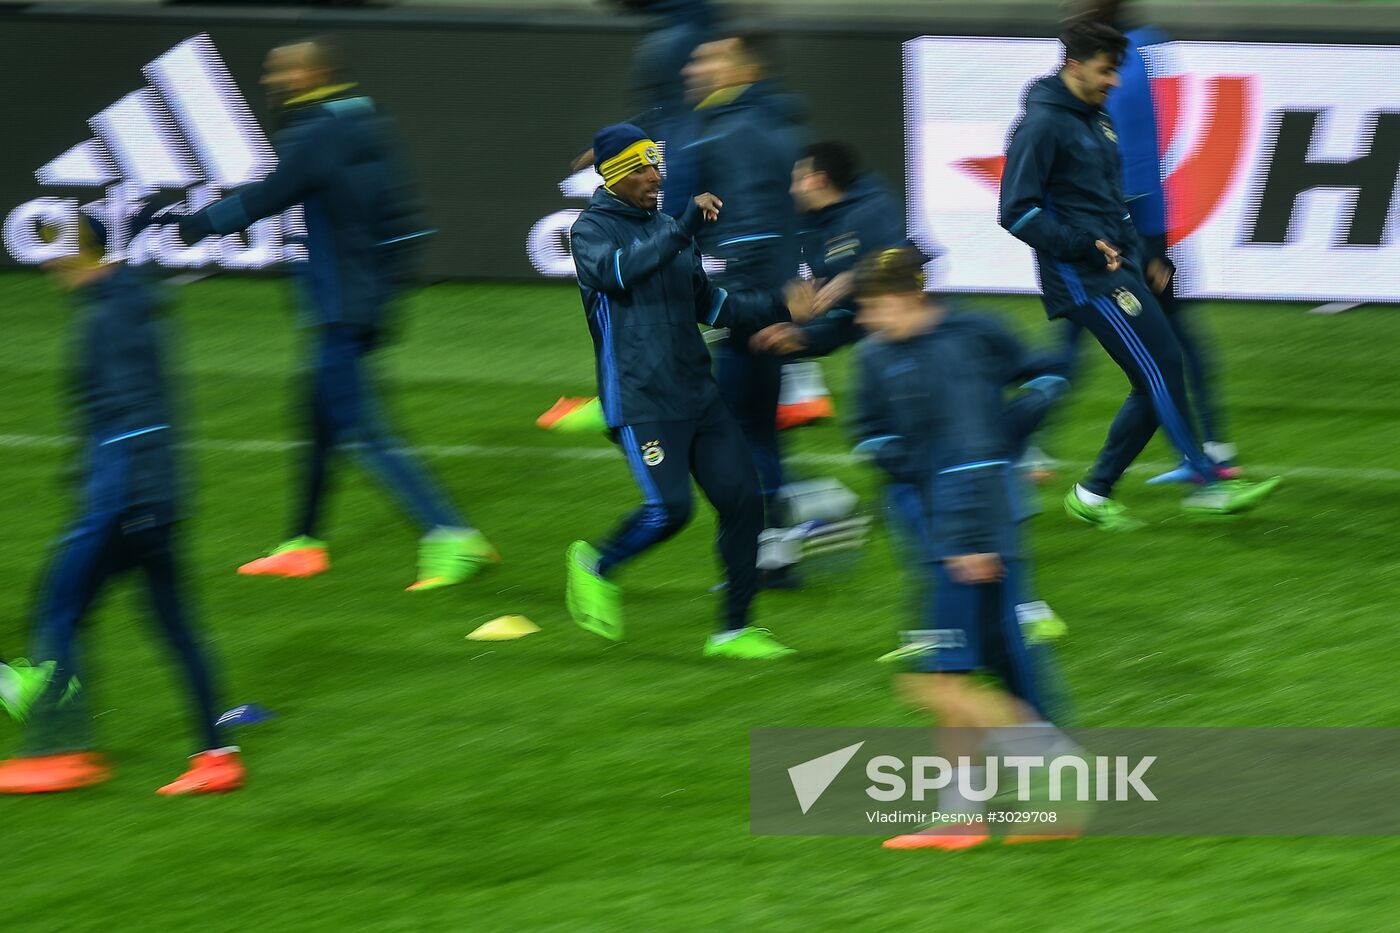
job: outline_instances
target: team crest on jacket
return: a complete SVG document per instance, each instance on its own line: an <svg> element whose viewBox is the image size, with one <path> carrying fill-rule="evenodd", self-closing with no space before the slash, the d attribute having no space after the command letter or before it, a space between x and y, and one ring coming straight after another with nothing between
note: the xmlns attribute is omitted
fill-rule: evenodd
<svg viewBox="0 0 1400 933"><path fill-rule="evenodd" d="M1138 298L1129 289L1120 287L1113 292L1113 297L1119 308L1128 316L1136 317L1142 311L1142 306Z"/></svg>
<svg viewBox="0 0 1400 933"><path fill-rule="evenodd" d="M1101 121L1099 125L1103 133L1113 144L1117 145L1119 141L1116 133L1111 124L1106 121Z"/></svg>
<svg viewBox="0 0 1400 933"><path fill-rule="evenodd" d="M643 444L641 449L644 463L649 467L655 467L663 462L665 454L658 440L652 440Z"/></svg>

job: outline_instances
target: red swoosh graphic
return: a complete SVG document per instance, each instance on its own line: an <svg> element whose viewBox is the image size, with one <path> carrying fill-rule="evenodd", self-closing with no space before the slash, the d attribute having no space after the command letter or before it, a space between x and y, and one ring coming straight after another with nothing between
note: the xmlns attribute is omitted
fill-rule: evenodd
<svg viewBox="0 0 1400 933"><path fill-rule="evenodd" d="M1252 117L1254 93L1254 77L1246 76L1218 76L1208 82L1205 131L1199 143L1166 180L1165 186L1168 209L1168 241L1173 244L1184 240L1201 227L1218 210L1238 170L1245 150L1246 130ZM1174 115L1170 122L1174 132L1179 120Z"/></svg>
<svg viewBox="0 0 1400 933"><path fill-rule="evenodd" d="M963 159L954 163L955 167L963 171L994 190L999 190L1006 160L1005 156L995 156L991 157L978 157Z"/></svg>
<svg viewBox="0 0 1400 933"><path fill-rule="evenodd" d="M1245 151L1246 131L1253 114L1254 76L1216 76L1207 81L1206 124L1201 140L1164 182L1168 207L1168 238L1171 245L1180 242L1200 228L1218 210L1238 171ZM1152 79L1152 93L1157 114L1160 154L1165 156L1183 125L1185 77L1177 76ZM1005 166L1005 155L961 159L953 165L992 190L998 191Z"/></svg>
<svg viewBox="0 0 1400 933"><path fill-rule="evenodd" d="M1159 156L1165 156L1173 143L1180 125L1183 98L1182 93L1184 79L1181 75L1151 79L1151 91L1158 127Z"/></svg>

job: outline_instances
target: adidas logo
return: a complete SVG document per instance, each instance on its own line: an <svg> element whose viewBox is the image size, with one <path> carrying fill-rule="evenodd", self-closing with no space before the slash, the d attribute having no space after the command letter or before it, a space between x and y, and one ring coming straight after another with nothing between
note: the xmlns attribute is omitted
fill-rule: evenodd
<svg viewBox="0 0 1400 933"><path fill-rule="evenodd" d="M48 244L38 236L40 226L53 225L72 230L79 209L103 217L112 233L108 257L180 268L211 266L230 269L260 269L279 262L305 259L304 247L298 241L305 233L300 207L252 225L246 233L214 238L187 248L169 230L151 229L127 244L125 220L134 214L144 198L158 190L187 189L183 209L196 210L219 198L224 191L261 179L276 166L276 155L207 33L199 34L178 44L142 68L149 85L124 96L87 120L94 134L35 170L39 184L61 188L102 188L102 198L84 204L76 197L43 196L16 207L5 220L3 231L4 248L17 262L36 264L71 253L75 245L70 236Z"/></svg>

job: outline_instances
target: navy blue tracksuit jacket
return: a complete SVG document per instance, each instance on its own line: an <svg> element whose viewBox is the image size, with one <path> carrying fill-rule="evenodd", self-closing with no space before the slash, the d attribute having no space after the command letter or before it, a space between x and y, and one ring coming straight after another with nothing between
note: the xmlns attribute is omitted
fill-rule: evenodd
<svg viewBox="0 0 1400 933"><path fill-rule="evenodd" d="M595 352L599 394L609 428L646 422L695 420L719 397L709 353L697 325L759 327L788 318L780 292L731 292L712 283L704 271L694 236L703 219L694 203L679 219L657 211L643 211L600 187L571 230L571 246Z"/></svg>
<svg viewBox="0 0 1400 933"><path fill-rule="evenodd" d="M1140 284L1144 260L1141 243L1125 203L1117 136L1108 114L1075 98L1057 73L1033 83L1027 95L1023 116L1011 136L1001 185L999 219L1002 226L1035 250L1038 272L1048 316L1058 317L1096 297L1108 295L1134 276ZM1122 253L1124 270L1111 274L1094 241L1103 239Z"/></svg>
<svg viewBox="0 0 1400 933"><path fill-rule="evenodd" d="M778 288L795 277L798 264L797 213L790 192L792 169L800 150L805 105L795 95L779 92L771 82L754 83L730 102L697 110L699 138L687 140L678 153L673 146L670 158L680 161L694 189L688 193L677 191L674 196L690 198L707 190L725 202L718 221L699 230L698 241L703 253L725 260L724 284L736 288Z"/></svg>
<svg viewBox="0 0 1400 933"><path fill-rule="evenodd" d="M128 518L138 513L145 524L163 524L178 518L179 488L164 352L164 321L158 316L162 298L143 268L123 265L78 294L83 310L76 332L73 390L86 451L86 512Z"/></svg>
<svg viewBox="0 0 1400 933"><path fill-rule="evenodd" d="M422 224L421 203L386 118L380 115L371 99L345 90L341 95L326 95L286 109L284 127L273 137L279 163L266 178L242 188L181 221L181 235L189 243L208 235L239 232L255 221L304 204L308 261L296 268L303 290L307 325L347 324L378 332L385 324L386 307L408 278L412 259L428 233Z"/></svg>
<svg viewBox="0 0 1400 933"><path fill-rule="evenodd" d="M904 210L878 178L871 174L860 176L840 200L820 210L799 216L801 256L817 280L829 280L854 269L860 260L870 252L900 246L907 242ZM860 338L862 331L855 325L853 311L839 307L802 327L807 346L802 356L825 355Z"/></svg>
<svg viewBox="0 0 1400 933"><path fill-rule="evenodd" d="M982 315L950 313L934 330L902 342L870 337L858 347L858 384L854 430L860 446L893 481L919 489L935 558L975 553L997 553L1006 558L1020 556L1014 525L1020 520L1008 491L1012 456L1019 441L1007 427L1005 393L1007 386L1043 375L1058 375L1060 364L1056 357L1029 354L1000 324Z"/></svg>

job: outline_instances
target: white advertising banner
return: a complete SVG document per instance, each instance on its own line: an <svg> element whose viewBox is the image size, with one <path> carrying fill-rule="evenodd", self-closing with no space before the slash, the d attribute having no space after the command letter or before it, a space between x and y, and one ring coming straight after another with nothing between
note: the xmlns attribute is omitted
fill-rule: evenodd
<svg viewBox="0 0 1400 933"><path fill-rule="evenodd" d="M1153 88L1168 200L1168 231L1182 269L1181 286L1187 296L1237 299L1400 300L1400 242L1397 237L1396 179L1400 169L1400 47L1179 42L1158 48L1169 69L1154 71ZM1005 146L1027 85L1058 67L1062 48L1053 40L924 37L905 43L909 223L916 240L940 249L939 290L1037 293L1032 253L997 224L997 197Z"/></svg>

